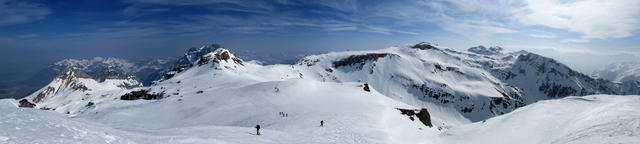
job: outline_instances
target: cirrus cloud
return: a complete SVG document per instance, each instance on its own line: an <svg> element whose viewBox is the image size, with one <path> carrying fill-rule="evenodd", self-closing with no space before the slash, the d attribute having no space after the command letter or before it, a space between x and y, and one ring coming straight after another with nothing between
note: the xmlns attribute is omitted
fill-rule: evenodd
<svg viewBox="0 0 640 144"><path fill-rule="evenodd" d="M43 19L50 14L50 10L41 4L31 3L23 1L11 0L0 0L0 26L4 26L22 23L25 22Z"/></svg>

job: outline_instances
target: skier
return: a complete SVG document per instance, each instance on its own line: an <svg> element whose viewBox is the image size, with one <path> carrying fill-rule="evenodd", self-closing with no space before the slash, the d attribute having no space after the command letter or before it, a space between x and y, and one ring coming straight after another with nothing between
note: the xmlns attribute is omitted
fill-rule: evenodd
<svg viewBox="0 0 640 144"><path fill-rule="evenodd" d="M319 126L323 127L324 121L322 119L320 123L322 124Z"/></svg>
<svg viewBox="0 0 640 144"><path fill-rule="evenodd" d="M259 131L260 127L260 125L256 125L255 127L257 130L257 135L260 135Z"/></svg>

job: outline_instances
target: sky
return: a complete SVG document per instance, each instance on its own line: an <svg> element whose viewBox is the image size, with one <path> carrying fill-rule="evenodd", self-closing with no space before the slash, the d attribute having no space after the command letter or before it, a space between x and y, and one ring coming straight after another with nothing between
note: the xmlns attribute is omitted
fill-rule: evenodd
<svg viewBox="0 0 640 144"><path fill-rule="evenodd" d="M376 49L422 42L429 42L450 48L463 49L479 45L500 46L510 51L526 50L556 59L581 72L589 73L611 63L625 61L640 62L640 1L636 0L434 0L281 0L254 1L250 0L52 0L0 0L0 66L7 69L0 72L3 78L27 77L54 62L66 58L118 57L130 59L179 56L189 48L214 43L218 43L233 50L256 53L260 55L289 59L302 55L335 51Z"/></svg>

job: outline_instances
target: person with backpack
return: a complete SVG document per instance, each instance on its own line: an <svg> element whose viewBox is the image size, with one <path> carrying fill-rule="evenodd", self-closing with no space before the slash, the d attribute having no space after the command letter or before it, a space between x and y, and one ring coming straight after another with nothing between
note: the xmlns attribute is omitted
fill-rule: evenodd
<svg viewBox="0 0 640 144"><path fill-rule="evenodd" d="M322 119L320 123L322 124L319 126L323 127L324 121Z"/></svg>

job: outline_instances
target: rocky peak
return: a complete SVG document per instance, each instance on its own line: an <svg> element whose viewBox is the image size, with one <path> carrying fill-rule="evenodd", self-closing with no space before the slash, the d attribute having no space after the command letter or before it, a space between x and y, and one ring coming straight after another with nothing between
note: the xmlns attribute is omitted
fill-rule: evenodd
<svg viewBox="0 0 640 144"><path fill-rule="evenodd" d="M80 84L76 84L76 80L80 78L92 79L90 78L92 77L85 73L82 69L74 67L70 67L61 72L53 82L41 90L32 100L33 102L37 103L49 97L67 89L80 90L85 91L89 89L84 85Z"/></svg>
<svg viewBox="0 0 640 144"><path fill-rule="evenodd" d="M75 67L69 67L60 73L57 78L59 78L65 80L69 80L77 78L91 78L91 76L86 73L85 72L85 71L79 68Z"/></svg>
<svg viewBox="0 0 640 144"><path fill-rule="evenodd" d="M435 44L430 43L426 42L423 42L419 43L410 47L411 48L424 50L431 49L438 49Z"/></svg>
<svg viewBox="0 0 640 144"><path fill-rule="evenodd" d="M214 51L219 48L223 48L221 45L217 44L213 44L209 45L206 45L199 48L190 48L184 55L181 59L179 59L176 65L177 66L181 65L192 64L197 61L203 56Z"/></svg>
<svg viewBox="0 0 640 144"><path fill-rule="evenodd" d="M224 48L218 44L213 44L209 45L206 45L199 48L192 48L187 51L182 58L178 60L173 68L165 73L164 72L164 77L160 80L172 78L176 74L181 72L193 66L196 64L200 66L207 64L212 61L218 64L216 68L222 67L227 68L237 67L239 65L244 65L243 60L239 58L228 50Z"/></svg>
<svg viewBox="0 0 640 144"><path fill-rule="evenodd" d="M198 61L198 65L201 66L206 64L210 62L211 61L215 63L219 68L223 67L228 69L234 67L232 68L237 68L237 66L243 66L243 60L239 58L234 54L227 49L221 48L217 48L216 50L201 57Z"/></svg>
<svg viewBox="0 0 640 144"><path fill-rule="evenodd" d="M501 54L504 49L498 46L486 47L481 45L479 46L473 47L468 49L469 52L472 52L477 54L488 55L492 55Z"/></svg>

